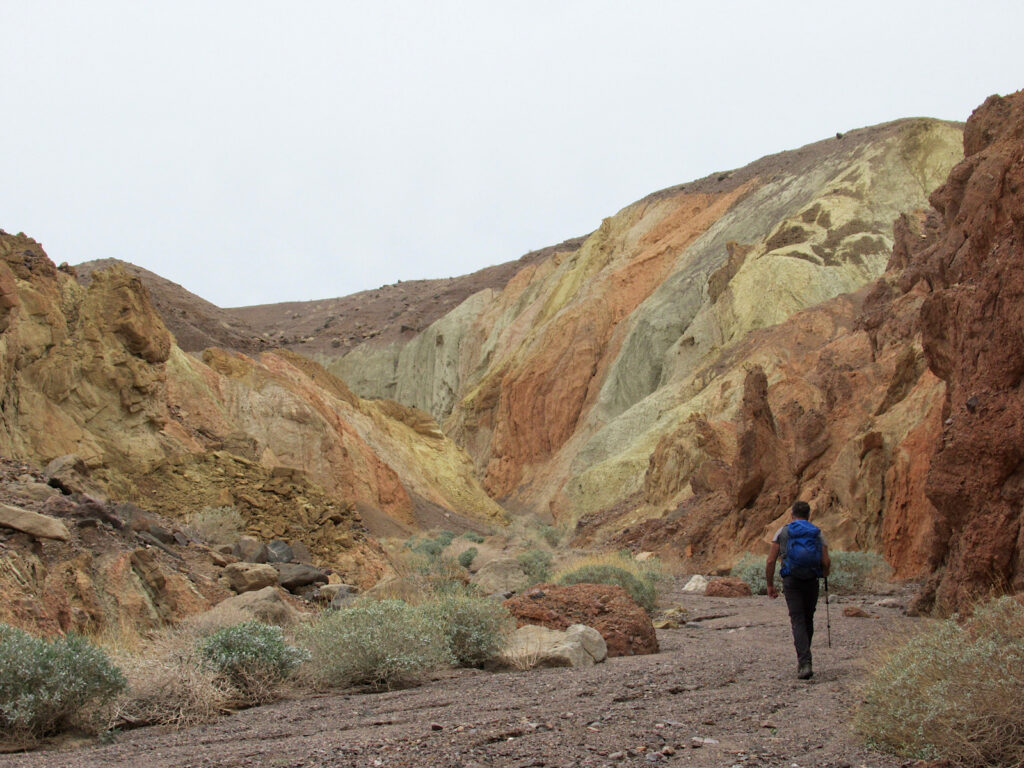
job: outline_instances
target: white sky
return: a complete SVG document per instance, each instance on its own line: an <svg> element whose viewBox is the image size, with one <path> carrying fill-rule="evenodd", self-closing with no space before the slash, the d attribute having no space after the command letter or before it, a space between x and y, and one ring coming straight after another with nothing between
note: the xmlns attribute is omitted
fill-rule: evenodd
<svg viewBox="0 0 1024 768"><path fill-rule="evenodd" d="M56 263L116 256L149 269L222 306L332 297L401 280L460 275L597 228L601 219L650 192L861 126L919 114L963 121L986 96L1024 88L1024 2L734 2L410 2L106 1L0 0L0 228L38 238Z"/></svg>

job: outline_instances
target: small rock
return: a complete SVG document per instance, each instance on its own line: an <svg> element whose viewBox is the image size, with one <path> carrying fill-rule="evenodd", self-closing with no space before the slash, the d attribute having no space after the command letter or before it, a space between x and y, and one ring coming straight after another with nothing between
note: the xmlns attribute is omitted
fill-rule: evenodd
<svg viewBox="0 0 1024 768"><path fill-rule="evenodd" d="M659 752L650 752L645 755L645 760L648 762L659 762L665 760L665 756Z"/></svg>
<svg viewBox="0 0 1024 768"><path fill-rule="evenodd" d="M433 722L435 723L431 723L430 727L432 731L439 731L443 730L443 726L439 723Z"/></svg>
<svg viewBox="0 0 1024 768"><path fill-rule="evenodd" d="M626 753L622 751L616 751L608 755L608 758L612 760L617 761L623 760L626 757Z"/></svg>
<svg viewBox="0 0 1024 768"><path fill-rule="evenodd" d="M872 614L871 614L859 607L850 605L852 606L846 606L843 610L843 616L851 618L879 618Z"/></svg>
<svg viewBox="0 0 1024 768"><path fill-rule="evenodd" d="M694 575L687 582L682 591L688 593L703 593L708 584L708 580L704 576L698 575Z"/></svg>

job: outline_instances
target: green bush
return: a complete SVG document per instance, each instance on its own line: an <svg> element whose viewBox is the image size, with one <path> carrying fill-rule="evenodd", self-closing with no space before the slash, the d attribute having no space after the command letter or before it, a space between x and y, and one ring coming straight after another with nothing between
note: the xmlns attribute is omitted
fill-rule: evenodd
<svg viewBox="0 0 1024 768"><path fill-rule="evenodd" d="M421 539L411 539L406 545L412 552L430 558L439 558L445 546L438 539L427 538Z"/></svg>
<svg viewBox="0 0 1024 768"><path fill-rule="evenodd" d="M312 661L308 668L311 682L319 687L365 685L375 689L389 689L396 686L416 683L432 670L452 663L443 629L426 606L413 606L399 600L370 601L366 600L348 608L324 614L304 631L302 639L311 652Z"/></svg>
<svg viewBox="0 0 1024 768"><path fill-rule="evenodd" d="M656 585L652 582L638 577L623 568L610 565L585 565L561 576L558 583L563 585L582 584L601 584L618 585L625 589L637 604L649 612L654 611L657 595Z"/></svg>
<svg viewBox="0 0 1024 768"><path fill-rule="evenodd" d="M750 553L745 553L730 570L730 575L741 579L749 586L753 594L767 594L767 583L765 577L766 557L754 555Z"/></svg>
<svg viewBox="0 0 1024 768"><path fill-rule="evenodd" d="M72 726L94 731L102 728L104 715L108 706L125 687L124 676L104 652L81 636L72 634L50 640L34 637L25 631L0 623L0 732L36 737L58 732Z"/></svg>
<svg viewBox="0 0 1024 768"><path fill-rule="evenodd" d="M925 630L882 655L866 685L854 723L856 728L873 747L914 759L945 759L967 768L994 766L1020 768L1024 760L1024 607L1012 598L1004 597L977 608L972 618L960 626L954 619L933 623Z"/></svg>
<svg viewBox="0 0 1024 768"><path fill-rule="evenodd" d="M474 543L481 543L484 541L484 537L480 534L472 530L468 530L462 534L462 537Z"/></svg>
<svg viewBox="0 0 1024 768"><path fill-rule="evenodd" d="M520 554L517 558L518 563L532 584L538 583L546 581L550 578L550 567L552 562L552 558L551 554L543 550L537 549L531 549Z"/></svg>
<svg viewBox="0 0 1024 768"><path fill-rule="evenodd" d="M891 573L891 569L882 556L872 552L860 552L830 551L831 569L828 581L830 591L836 593L853 593L863 591L872 580L887 579Z"/></svg>
<svg viewBox="0 0 1024 768"><path fill-rule="evenodd" d="M837 551L830 552L831 572L828 579L830 592L842 594L848 594L863 591L873 579L886 579L891 571L884 559L880 555L870 552L852 552ZM748 584L753 594L766 594L767 586L764 576L766 557L745 553L730 570L730 575L741 579ZM776 572L781 566L781 555Z"/></svg>
<svg viewBox="0 0 1024 768"><path fill-rule="evenodd" d="M261 703L273 699L276 686L290 675L298 665L310 657L304 650L286 644L281 628L253 620L222 629L199 642L200 655L214 670L237 689L246 703Z"/></svg>
<svg viewBox="0 0 1024 768"><path fill-rule="evenodd" d="M449 651L456 664L468 667L477 667L496 654L504 645L507 632L514 627L513 619L505 607L492 599L465 595L448 595L440 598L424 607L442 629L446 638Z"/></svg>
<svg viewBox="0 0 1024 768"><path fill-rule="evenodd" d="M441 544L442 548L447 546L455 539L456 535L455 533L449 530L442 530L436 537L436 541Z"/></svg>
<svg viewBox="0 0 1024 768"><path fill-rule="evenodd" d="M469 568L478 553L478 549L475 547L470 547L458 555L457 562L464 568Z"/></svg>

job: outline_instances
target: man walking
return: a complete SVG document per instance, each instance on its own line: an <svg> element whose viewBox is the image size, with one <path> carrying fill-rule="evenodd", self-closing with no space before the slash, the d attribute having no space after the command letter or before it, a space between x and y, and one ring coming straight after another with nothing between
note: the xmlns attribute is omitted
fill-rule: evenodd
<svg viewBox="0 0 1024 768"><path fill-rule="evenodd" d="M813 619L819 592L818 578L829 576L831 564L826 543L820 529L809 522L810 506L806 501L796 501L791 508L791 521L775 533L767 560L765 573L768 597L775 599L778 595L773 582L776 562L781 552L783 561L780 573L791 625L798 662L798 679L810 679L813 675L811 645L814 630Z"/></svg>

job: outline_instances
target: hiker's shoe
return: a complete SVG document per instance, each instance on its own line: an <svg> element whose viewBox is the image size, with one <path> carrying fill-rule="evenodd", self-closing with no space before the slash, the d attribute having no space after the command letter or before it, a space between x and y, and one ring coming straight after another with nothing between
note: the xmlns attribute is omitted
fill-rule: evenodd
<svg viewBox="0 0 1024 768"><path fill-rule="evenodd" d="M807 663L799 665L798 669L797 678L803 680L810 679L813 675L812 665L810 663Z"/></svg>

